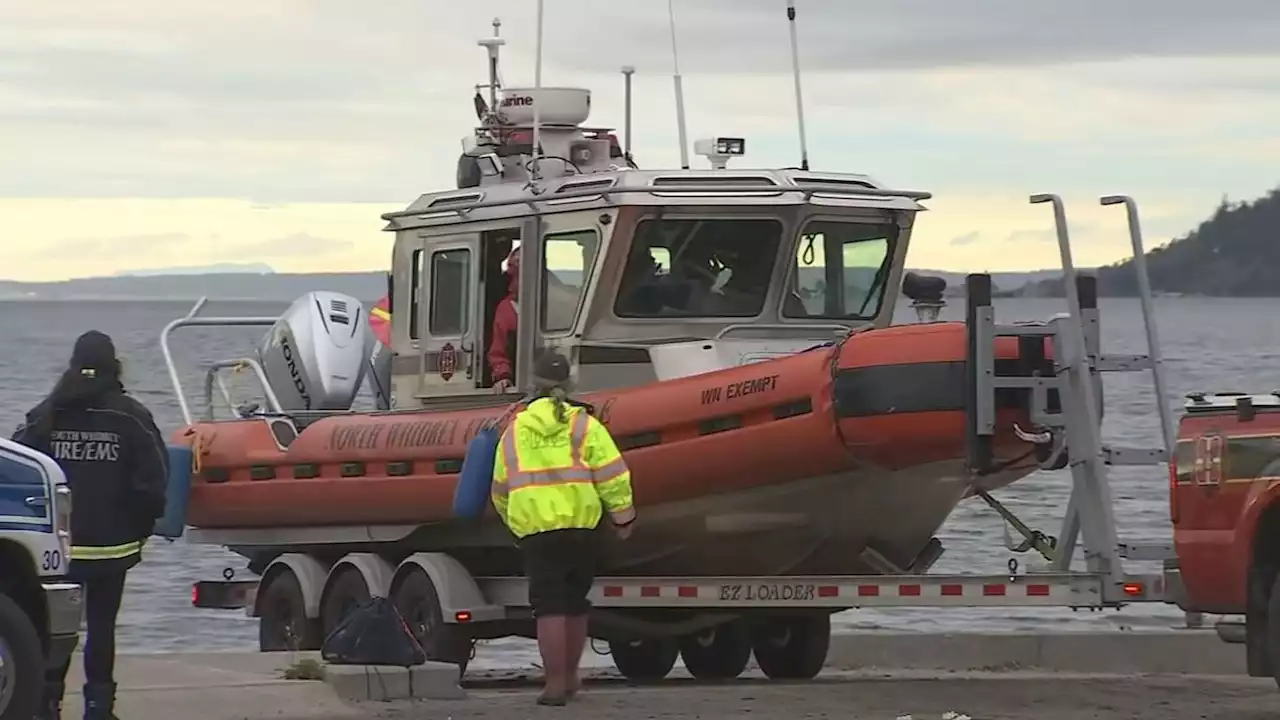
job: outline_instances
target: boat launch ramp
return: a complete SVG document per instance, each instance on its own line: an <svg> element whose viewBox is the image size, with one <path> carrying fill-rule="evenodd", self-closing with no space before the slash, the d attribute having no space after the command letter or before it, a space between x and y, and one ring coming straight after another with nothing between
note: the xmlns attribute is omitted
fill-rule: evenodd
<svg viewBox="0 0 1280 720"><path fill-rule="evenodd" d="M740 680L717 684L695 682L679 669L659 685L646 687L624 682L606 657L590 655L585 659L588 681L581 697L565 708L538 708L533 701L539 691L540 672L534 667L474 666L461 691L448 692L450 667L417 672L422 693L452 695L452 699L361 701L352 699L350 683L284 679L285 669L315 654L232 652L121 655L118 664L120 714L136 720L169 720L176 705L188 720L415 718L506 719L556 715L563 718L621 719L626 718L837 718L856 720L934 719L952 711L976 720L1183 719L1261 720L1274 717L1280 707L1270 680L1243 677L1243 657L1209 630L1039 634L962 634L872 633L834 636L827 668L816 680L803 683L767 681L752 668ZM382 669L370 675L372 689L403 687L403 671ZM79 695L68 698L67 717L78 716Z"/></svg>

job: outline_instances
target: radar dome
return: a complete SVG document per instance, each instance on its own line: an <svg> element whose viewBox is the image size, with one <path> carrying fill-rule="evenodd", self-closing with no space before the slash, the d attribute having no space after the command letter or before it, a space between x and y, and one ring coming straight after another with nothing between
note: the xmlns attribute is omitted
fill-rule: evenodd
<svg viewBox="0 0 1280 720"><path fill-rule="evenodd" d="M499 105L500 112L507 123L520 126L531 126L534 121L534 108L538 107L540 124L549 125L576 126L586 121L590 114L591 94L589 90L578 88L544 87L540 88L506 88Z"/></svg>

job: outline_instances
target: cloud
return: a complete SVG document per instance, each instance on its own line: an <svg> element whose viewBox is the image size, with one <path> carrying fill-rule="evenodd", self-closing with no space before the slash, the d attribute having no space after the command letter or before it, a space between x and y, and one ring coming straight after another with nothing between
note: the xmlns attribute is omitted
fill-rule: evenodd
<svg viewBox="0 0 1280 720"><path fill-rule="evenodd" d="M265 212L249 201L220 198L138 198L126 199L0 198L0 214L6 228L22 228L21 241L0 243L0 265L11 279L48 280L110 274L125 269L198 266L232 262L259 262L268 259L279 272L385 270L389 263L392 236L382 231L381 214L396 209L395 205L345 203L284 204ZM103 226L119 231L113 235L102 232ZM50 217L59 217L59 223L47 222Z"/></svg>
<svg viewBox="0 0 1280 720"><path fill-rule="evenodd" d="M1008 243L1018 244L1031 243L1040 243L1055 242L1057 238L1056 230L1052 229L1044 229L1042 230L1020 230L1010 233L1005 237L1004 241Z"/></svg>
<svg viewBox="0 0 1280 720"><path fill-rule="evenodd" d="M805 69L855 72L929 69L960 66L1021 66L1146 57L1182 57L1275 55L1274 28L1280 24L1280 5L1268 0L1234 0L1219 4L1190 0L1078 0L1068 3L1020 2L1016 0L899 0L882 3L856 3L845 0L800 1L797 22ZM787 29L781 0L691 0L675 3L682 63L719 72L764 72L788 65ZM670 40L666 13L654 3L633 3L610 11L618 18L613 27L625 27L629 45L645 49L635 63L666 68L670 65ZM620 53L614 33L575 33L576 3L564 3L570 7L548 11L554 37L576 40L560 43L552 56L573 67L592 68ZM748 42L754 50L743 51Z"/></svg>
<svg viewBox="0 0 1280 720"><path fill-rule="evenodd" d="M955 237L948 241L948 245L955 247L959 247L973 244L982 240L982 234L976 230L959 236Z"/></svg>
<svg viewBox="0 0 1280 720"><path fill-rule="evenodd" d="M322 256L340 255L352 251L357 245L348 240L320 237L304 232L295 232L288 235L236 245L233 252L252 258L289 258L301 255Z"/></svg>
<svg viewBox="0 0 1280 720"><path fill-rule="evenodd" d="M31 276L109 272L132 266L239 260L234 254L269 254L282 269L377 267L387 256L378 213L404 207L421 192L452 187L461 138L475 122L469 99L484 74L483 53L474 45L496 13L503 19L503 78L509 85L531 83L534 2L491 0L479 6L432 0L284 0L240 6L177 0L96 0L92 15L69 3L0 3L0 225L14 241L0 248L0 261ZM799 31L811 156L816 169L866 172L886 183L934 191L933 211L919 221L913 251L976 267L1054 262L1052 243L1036 242L1015 260L1001 239L1053 232L1042 208L1022 208L1029 192L1054 191L1070 197L1072 221L1100 228L1074 231L1083 253L1110 261L1128 250L1122 224L1095 206L1097 195L1123 190L1139 197L1152 244L1192 229L1223 195L1251 198L1275 184L1280 148L1268 119L1280 113L1280 47L1273 42L1280 6L1272 0L1021 3L1005 0L901 0L879 4L799 0ZM798 159L783 0L675 0L690 135L744 135L751 154L737 165L789 166ZM622 119L621 64L636 64L635 154L643 167L674 167L678 161L666 3L608 3L556 0L547 3L545 81L593 88L593 124L619 124ZM959 243L977 227L982 238Z"/></svg>
<svg viewBox="0 0 1280 720"><path fill-rule="evenodd" d="M65 260L72 257L79 261L88 260L101 261L117 257L123 252L142 249L148 256L168 256L167 248L192 242L192 236L186 233L176 232L149 233L100 237L73 237L43 246L34 253L35 257L54 260Z"/></svg>

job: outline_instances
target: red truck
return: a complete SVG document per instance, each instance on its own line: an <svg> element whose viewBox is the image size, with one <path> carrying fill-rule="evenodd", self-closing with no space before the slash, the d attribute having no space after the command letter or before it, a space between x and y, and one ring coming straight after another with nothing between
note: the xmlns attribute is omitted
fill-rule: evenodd
<svg viewBox="0 0 1280 720"><path fill-rule="evenodd" d="M1185 590L1184 609L1245 617L1245 622L1219 622L1218 631L1223 640L1246 644L1248 673L1256 677L1274 677L1280 684L1280 391L1262 395L1235 393L1191 393L1178 429L1175 459L1170 471L1170 512L1180 573Z"/></svg>

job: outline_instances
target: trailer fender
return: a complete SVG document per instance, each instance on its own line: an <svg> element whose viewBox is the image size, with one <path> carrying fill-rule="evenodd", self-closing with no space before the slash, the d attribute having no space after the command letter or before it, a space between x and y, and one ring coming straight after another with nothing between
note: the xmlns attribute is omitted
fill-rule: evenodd
<svg viewBox="0 0 1280 720"><path fill-rule="evenodd" d="M326 582L340 571L348 567L353 568L361 574L371 597L388 597L392 580L395 572L390 563L377 554L360 552L349 554L340 559L330 570Z"/></svg>
<svg viewBox="0 0 1280 720"><path fill-rule="evenodd" d="M505 608L488 603L472 576L456 559L444 553L420 552L410 556L401 563L395 574L397 579L414 568L420 569L427 574L435 588L445 623L454 624L459 623L458 613L469 613L469 619L462 621L471 623L505 619Z"/></svg>
<svg viewBox="0 0 1280 720"><path fill-rule="evenodd" d="M297 580L303 596L306 617L314 619L319 617L320 600L328 573L325 567L313 557L298 553L286 553L272 560L262 574L264 582L278 572L292 572ZM260 616L261 609L255 597L253 612L254 617Z"/></svg>

